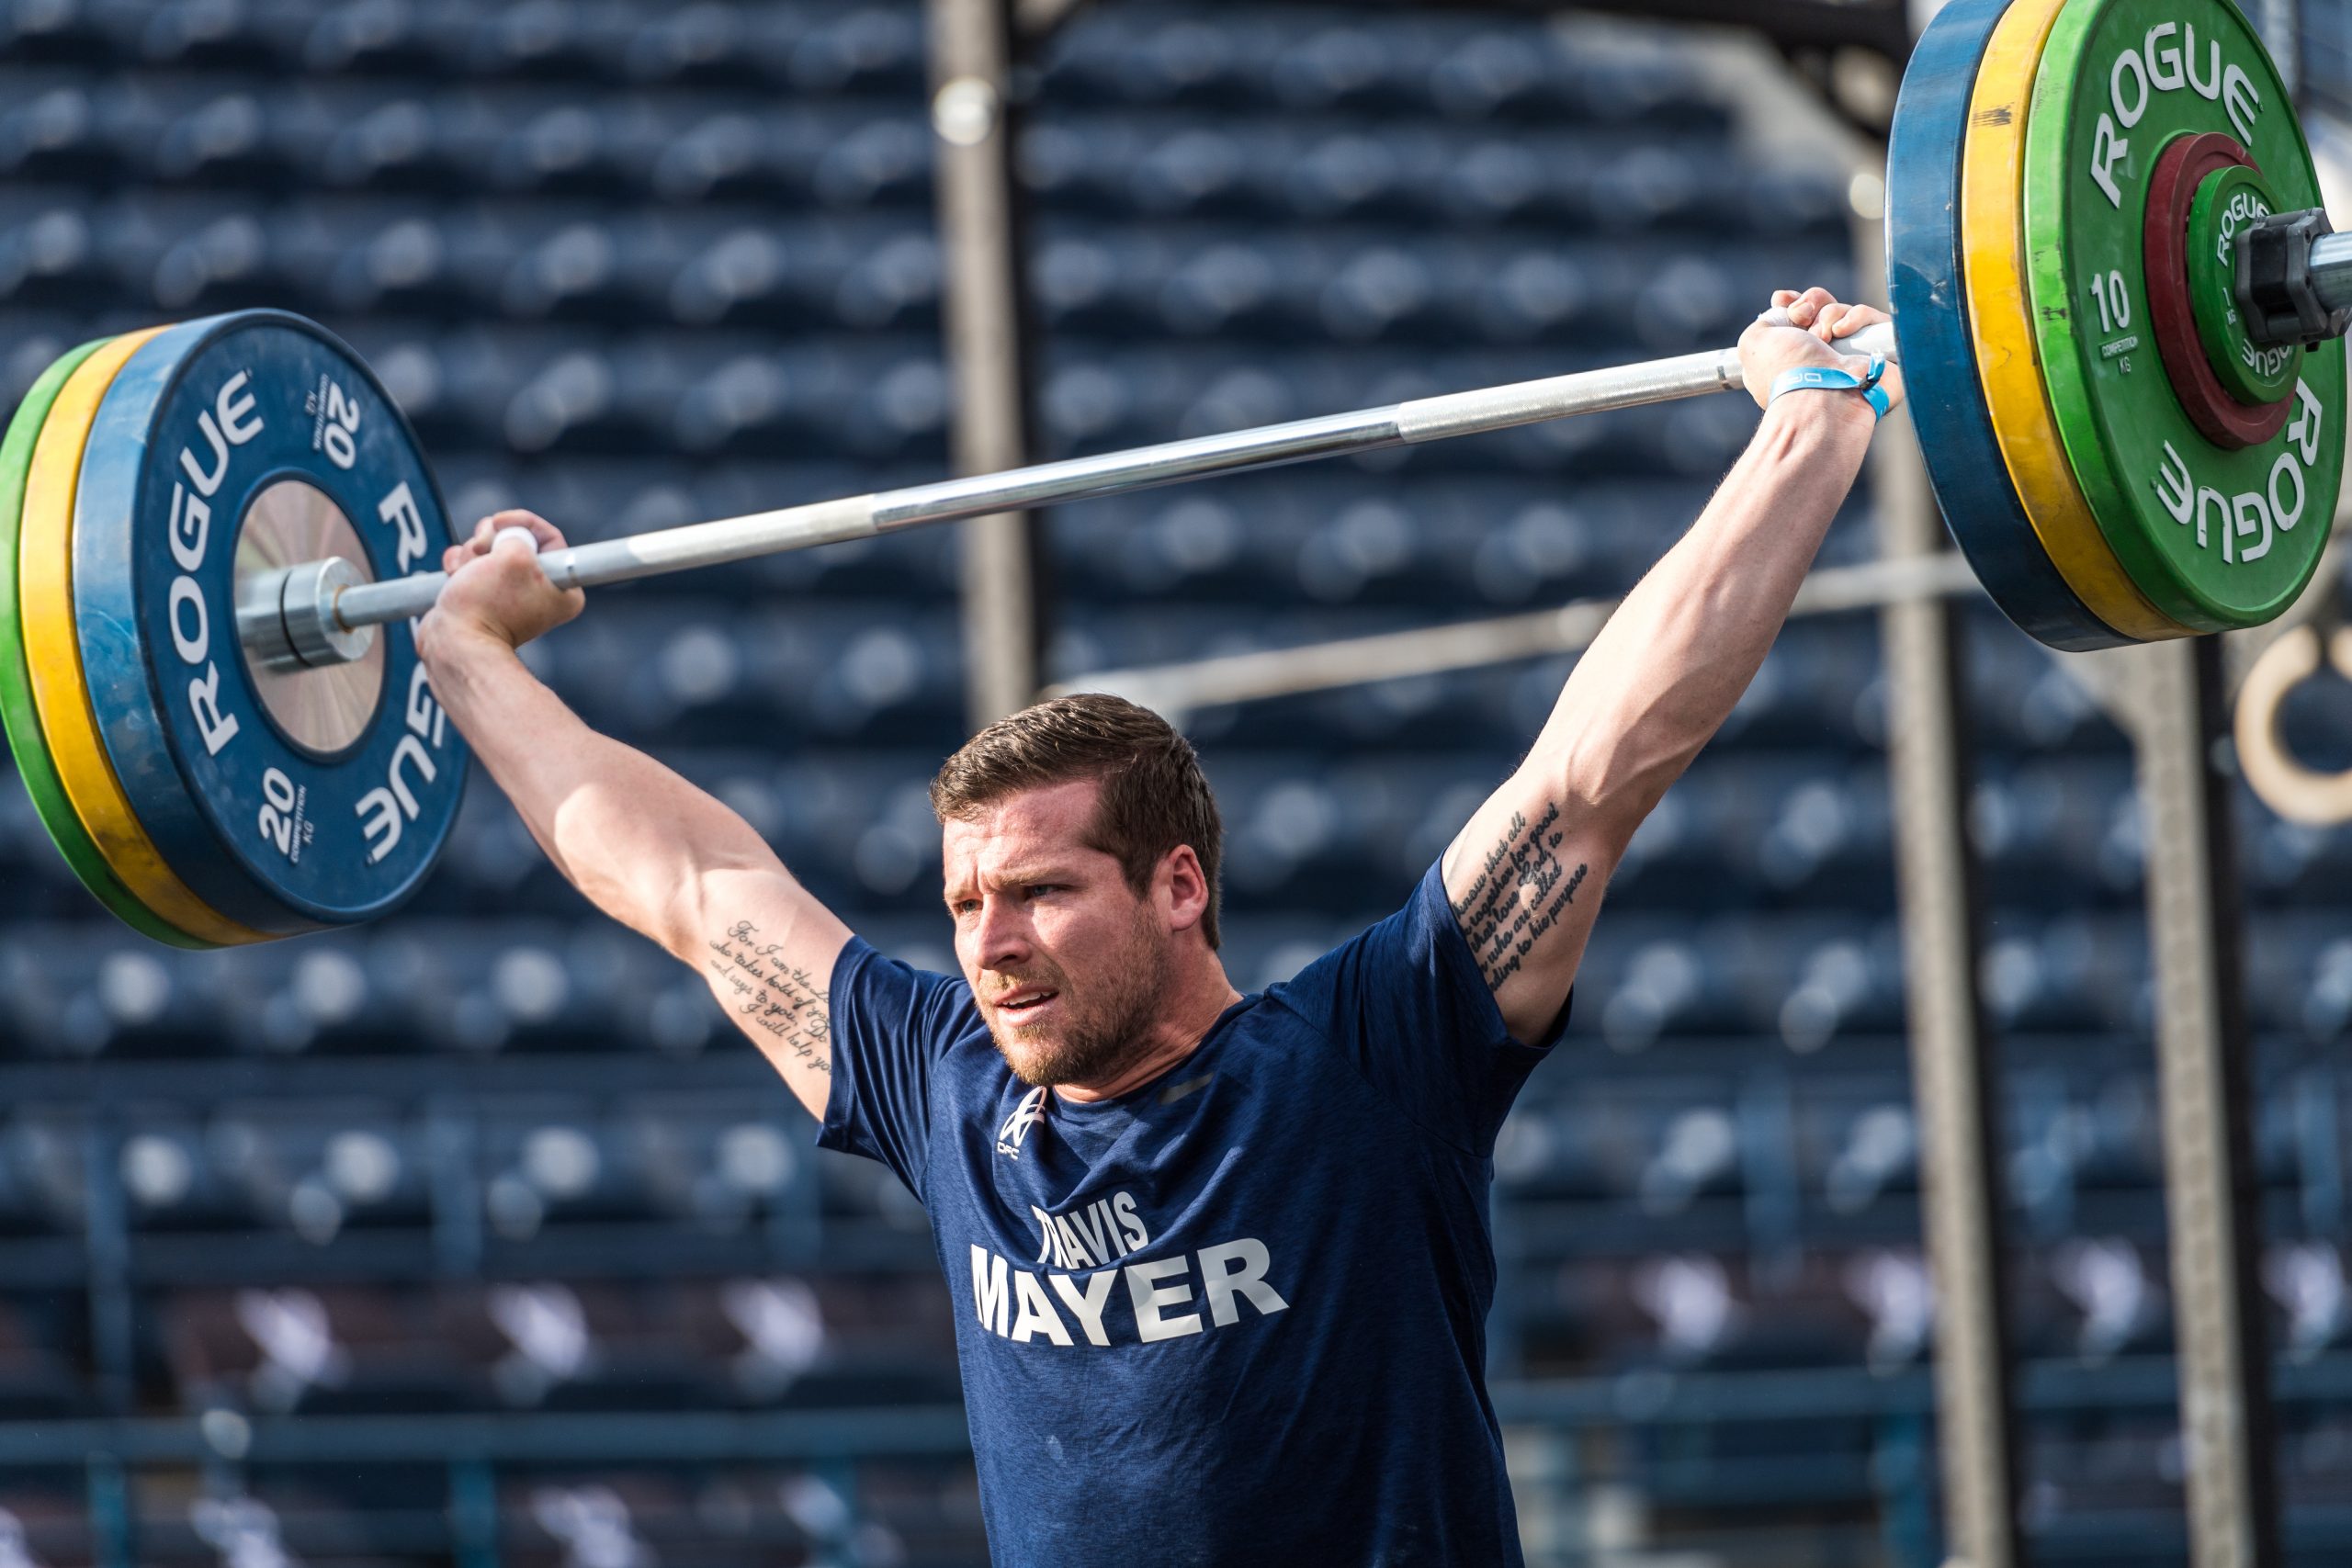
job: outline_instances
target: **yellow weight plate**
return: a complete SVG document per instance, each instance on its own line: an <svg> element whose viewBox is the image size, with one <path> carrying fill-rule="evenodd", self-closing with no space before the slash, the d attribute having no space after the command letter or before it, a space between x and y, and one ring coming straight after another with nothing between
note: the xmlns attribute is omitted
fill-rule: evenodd
<svg viewBox="0 0 2352 1568"><path fill-rule="evenodd" d="M104 395L125 361L161 328L119 336L96 352L66 380L41 430L27 477L20 541L20 602L25 648L40 725L68 798L107 863L148 909L186 933L223 946L258 942L271 938L227 919L200 900L165 863L133 811L103 746L89 699L73 614L72 528L76 486L88 432Z"/></svg>
<svg viewBox="0 0 2352 1568"><path fill-rule="evenodd" d="M2098 526L2057 433L2030 317L2021 229L2027 116L2044 45L2065 0L2016 0L1995 30L1974 84L1962 164L1962 225L1971 331L1991 419L2017 494L2039 539L2064 580L2092 614L2124 636L2148 642L2196 635L2153 605L2128 576Z"/></svg>

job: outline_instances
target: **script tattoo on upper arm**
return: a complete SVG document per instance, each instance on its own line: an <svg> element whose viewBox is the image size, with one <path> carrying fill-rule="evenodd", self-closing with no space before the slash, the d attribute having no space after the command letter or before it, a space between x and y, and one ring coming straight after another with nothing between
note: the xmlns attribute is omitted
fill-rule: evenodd
<svg viewBox="0 0 2352 1568"><path fill-rule="evenodd" d="M741 920L709 944L713 955L708 961L723 999L731 993L730 1011L745 1029L757 1028L774 1036L816 1070L830 1074L830 991L807 970L786 963L780 944L761 942L756 926Z"/></svg>
<svg viewBox="0 0 2352 1568"><path fill-rule="evenodd" d="M1505 836L1487 854L1476 878L1452 909L1491 990L1520 970L1537 941L1555 926L1589 873L1587 863L1568 869L1556 854L1566 836L1558 827L1560 813L1557 804L1548 802L1539 818L1531 825L1523 812L1514 812Z"/></svg>

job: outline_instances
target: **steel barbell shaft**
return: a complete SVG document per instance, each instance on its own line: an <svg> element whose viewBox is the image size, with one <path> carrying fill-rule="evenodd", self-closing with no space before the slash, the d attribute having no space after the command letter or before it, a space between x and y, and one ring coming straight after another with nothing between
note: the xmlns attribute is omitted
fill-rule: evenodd
<svg viewBox="0 0 2352 1568"><path fill-rule="evenodd" d="M2323 306L2334 310L2352 307L2352 233L2333 233L2318 237L2312 247L2310 268L2315 293Z"/></svg>
<svg viewBox="0 0 2352 1568"><path fill-rule="evenodd" d="M548 552L539 560L549 580L562 587L591 587L1001 512L1105 497L1216 475L1505 429L1558 419L1745 388L1736 350L1722 350L1415 400L1365 411L1298 421L666 529ZM435 604L447 575L438 571L344 588L333 602L334 618L345 632L422 615ZM1892 329L1880 324L1837 344L1841 354L1896 357ZM289 626L301 606L288 605Z"/></svg>

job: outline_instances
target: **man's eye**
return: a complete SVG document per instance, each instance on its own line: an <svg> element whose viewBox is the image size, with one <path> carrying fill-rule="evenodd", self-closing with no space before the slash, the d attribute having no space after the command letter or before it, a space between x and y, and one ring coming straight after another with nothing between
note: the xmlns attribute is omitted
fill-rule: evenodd
<svg viewBox="0 0 2352 1568"><path fill-rule="evenodd" d="M1027 892L1032 896L1062 890L1062 885L1035 884L1027 886Z"/></svg>

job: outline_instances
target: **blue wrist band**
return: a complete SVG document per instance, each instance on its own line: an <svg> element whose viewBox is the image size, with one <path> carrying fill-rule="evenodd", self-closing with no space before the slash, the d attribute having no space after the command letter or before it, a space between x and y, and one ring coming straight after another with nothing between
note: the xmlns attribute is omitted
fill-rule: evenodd
<svg viewBox="0 0 2352 1568"><path fill-rule="evenodd" d="M1768 406L1787 391L1797 390L1860 391L1870 404L1876 419L1883 419L1891 409L1892 400L1882 385L1885 366L1883 356L1872 355L1865 377L1841 367L1799 367L1782 372L1775 378L1768 399Z"/></svg>

